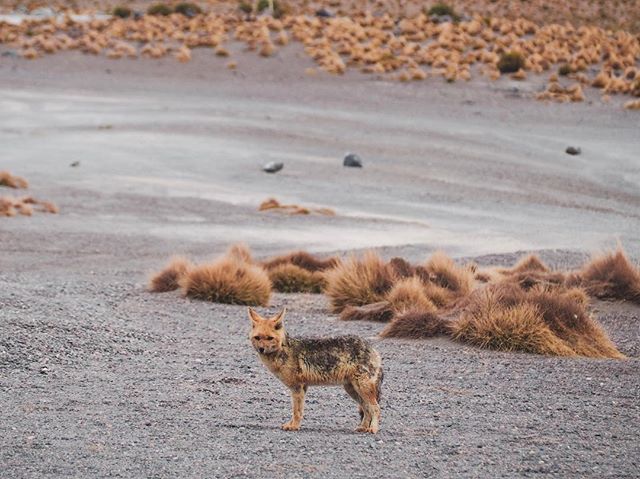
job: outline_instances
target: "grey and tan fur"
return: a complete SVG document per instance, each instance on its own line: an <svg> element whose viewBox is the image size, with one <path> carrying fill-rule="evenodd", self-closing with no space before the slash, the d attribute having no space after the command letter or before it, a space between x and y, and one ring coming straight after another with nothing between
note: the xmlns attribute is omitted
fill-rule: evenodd
<svg viewBox="0 0 640 479"><path fill-rule="evenodd" d="M286 333L283 322L285 310L271 318L264 318L249 307L249 314L252 324L250 339L262 362L291 391L293 412L291 420L281 426L285 430L299 430L303 416L305 394L309 386L322 385L342 385L350 396L358 403L361 418L361 422L356 431L374 433L379 430L380 412L379 399L383 376L381 356L366 340L355 336L344 336L331 338L315 339L292 338Z"/></svg>

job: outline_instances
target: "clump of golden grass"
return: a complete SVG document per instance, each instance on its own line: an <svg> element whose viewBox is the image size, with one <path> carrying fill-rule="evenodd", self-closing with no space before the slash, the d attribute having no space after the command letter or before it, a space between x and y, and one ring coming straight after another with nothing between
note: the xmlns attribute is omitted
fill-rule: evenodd
<svg viewBox="0 0 640 479"><path fill-rule="evenodd" d="M324 278L322 273L318 271L310 271L292 263L284 263L268 269L268 275L275 290L280 292L289 293L312 293L317 294L322 293L325 283Z"/></svg>
<svg viewBox="0 0 640 479"><path fill-rule="evenodd" d="M429 279L436 284L453 292L459 295L466 295L472 291L474 284L474 277L472 269L456 265L454 261L443 252L440 251L433 254L426 263L425 268L429 275Z"/></svg>
<svg viewBox="0 0 640 479"><path fill-rule="evenodd" d="M392 288L387 295L387 299L394 310L399 313L409 310L415 310L427 312L435 312L437 308L433 302L428 298L425 292L425 285L418 277L412 276L398 281Z"/></svg>
<svg viewBox="0 0 640 479"><path fill-rule="evenodd" d="M298 251L274 257L262 263L264 267L268 270L284 264L292 264L311 272L320 271L324 271L332 268L338 264L338 258L334 257L330 257L325 259L319 258L305 251Z"/></svg>
<svg viewBox="0 0 640 479"><path fill-rule="evenodd" d="M529 254L518 261L513 267L506 269L501 269L500 272L504 274L516 274L526 272L549 272L550 270L548 266L535 254Z"/></svg>
<svg viewBox="0 0 640 479"><path fill-rule="evenodd" d="M51 202L38 200L30 196L20 197L0 196L0 216L11 217L16 216L17 213L26 216L32 216L33 212L36 211L55 214L59 212L58 207Z"/></svg>
<svg viewBox="0 0 640 479"><path fill-rule="evenodd" d="M437 336L446 336L450 334L450 326L449 321L444 320L433 312L418 310L408 310L396 316L391 322L380 334L384 338L398 338L421 339L429 338Z"/></svg>
<svg viewBox="0 0 640 479"><path fill-rule="evenodd" d="M251 252L249 248L246 244L242 243L237 243L228 248L227 255L239 261L250 263L254 263Z"/></svg>
<svg viewBox="0 0 640 479"><path fill-rule="evenodd" d="M185 296L192 298L222 303L255 306L264 306L268 304L271 292L271 283L266 272L260 267L241 260L232 255L228 254L212 262L196 266L190 269L179 281L181 287Z"/></svg>
<svg viewBox="0 0 640 479"><path fill-rule="evenodd" d="M335 212L333 209L324 207L318 208L311 208L293 204L283 204L274 198L269 198L260 204L258 210L261 211L277 211L292 215L308 215L314 213L326 216L335 216Z"/></svg>
<svg viewBox="0 0 640 479"><path fill-rule="evenodd" d="M537 286L526 292L513 284L504 283L496 285L490 285L470 295L461 310L460 318L451 324L453 339L480 347L505 351L514 351L563 356L583 356L597 358L623 358L622 354L618 351L598 324L588 313L586 298L580 290L562 287L548 288Z"/></svg>
<svg viewBox="0 0 640 479"><path fill-rule="evenodd" d="M398 257L394 257L388 262L389 266L393 271L395 275L399 278L407 278L413 276L415 273L415 268L407 261L402 258Z"/></svg>
<svg viewBox="0 0 640 479"><path fill-rule="evenodd" d="M26 179L22 177L13 175L7 171L0 171L0 186L3 186L16 189L24 189L28 188L28 183Z"/></svg>
<svg viewBox="0 0 640 479"><path fill-rule="evenodd" d="M187 259L183 257L177 256L172 258L166 266L160 271L151 277L148 288L152 292L166 292L175 290L180 287L179 283L181 279L194 265Z"/></svg>
<svg viewBox="0 0 640 479"><path fill-rule="evenodd" d="M360 306L347 305L340 313L340 319L344 321L362 321L385 322L391 321L394 315L394 310L391 304L387 301L379 301L381 302L372 303Z"/></svg>
<svg viewBox="0 0 640 479"><path fill-rule="evenodd" d="M603 299L620 299L640 303L640 270L631 262L622 249L598 256L583 266L581 270L574 274L568 279L568 283L579 285L584 288L589 295Z"/></svg>
<svg viewBox="0 0 640 479"><path fill-rule="evenodd" d="M341 260L334 268L326 272L325 276L327 283L325 292L330 299L332 311L339 314L347 305L360 306L384 300L386 293L392 288L395 278L393 272L375 252L367 251L361 259L353 256L345 260Z"/></svg>

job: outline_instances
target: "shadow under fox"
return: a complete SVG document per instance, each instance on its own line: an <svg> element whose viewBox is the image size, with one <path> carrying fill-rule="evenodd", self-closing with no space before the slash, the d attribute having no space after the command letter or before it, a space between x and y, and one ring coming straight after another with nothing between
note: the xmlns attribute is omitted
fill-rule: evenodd
<svg viewBox="0 0 640 479"><path fill-rule="evenodd" d="M383 376L381 356L366 340L355 336L344 336L331 338L311 339L290 337L285 330L283 321L285 310L271 318L264 318L249 307L249 316L252 322L250 339L262 362L278 379L290 389L292 398L292 419L281 426L285 430L298 430L301 424L304 408L304 399L308 386L323 385L342 385L352 399L358 403L361 421L356 431L375 433L379 430L380 413L379 400Z"/></svg>

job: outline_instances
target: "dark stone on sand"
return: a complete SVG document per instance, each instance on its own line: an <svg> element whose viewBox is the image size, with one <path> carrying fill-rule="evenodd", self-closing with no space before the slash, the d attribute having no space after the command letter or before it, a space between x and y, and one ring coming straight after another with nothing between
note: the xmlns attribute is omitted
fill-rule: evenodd
<svg viewBox="0 0 640 479"><path fill-rule="evenodd" d="M348 153L344 158L343 162L343 166L348 167L356 167L361 168L362 166L362 161L360 157L356 154L352 153Z"/></svg>
<svg viewBox="0 0 640 479"><path fill-rule="evenodd" d="M326 18L331 18L334 16L331 12L324 8L322 8L318 10L315 13L317 17Z"/></svg>
<svg viewBox="0 0 640 479"><path fill-rule="evenodd" d="M581 154L581 149L582 148L578 147L569 146L565 151L567 154L572 155L577 155Z"/></svg>
<svg viewBox="0 0 640 479"><path fill-rule="evenodd" d="M276 162L272 161L270 162L269 162L263 166L263 171L267 172L268 173L275 173L283 169L284 165L282 162Z"/></svg>

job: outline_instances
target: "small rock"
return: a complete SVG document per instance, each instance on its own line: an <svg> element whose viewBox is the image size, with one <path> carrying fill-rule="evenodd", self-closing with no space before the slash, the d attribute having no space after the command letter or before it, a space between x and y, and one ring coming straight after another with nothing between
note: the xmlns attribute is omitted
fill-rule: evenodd
<svg viewBox="0 0 640 479"><path fill-rule="evenodd" d="M284 165L282 162L277 162L271 161L264 165L262 169L266 172L269 173L275 173L283 169Z"/></svg>
<svg viewBox="0 0 640 479"><path fill-rule="evenodd" d="M565 150L567 154L572 155L577 155L581 154L581 149L580 147L576 147L570 146Z"/></svg>
<svg viewBox="0 0 640 479"><path fill-rule="evenodd" d="M13 50L9 50L2 52L1 56L4 57L8 57L15 58L19 57L19 55L17 51Z"/></svg>
<svg viewBox="0 0 640 479"><path fill-rule="evenodd" d="M78 167L80 165L80 161L75 161L70 164L71 167Z"/></svg>
<svg viewBox="0 0 640 479"><path fill-rule="evenodd" d="M334 16L331 12L324 8L322 8L318 10L315 13L317 17L326 18L331 18Z"/></svg>
<svg viewBox="0 0 640 479"><path fill-rule="evenodd" d="M356 167L361 168L362 166L362 161L360 157L356 154L352 153L348 153L344 158L343 162L343 166L348 167Z"/></svg>
<svg viewBox="0 0 640 479"><path fill-rule="evenodd" d="M48 368L46 365L40 368L40 374L44 374L44 375L48 374L49 369Z"/></svg>

